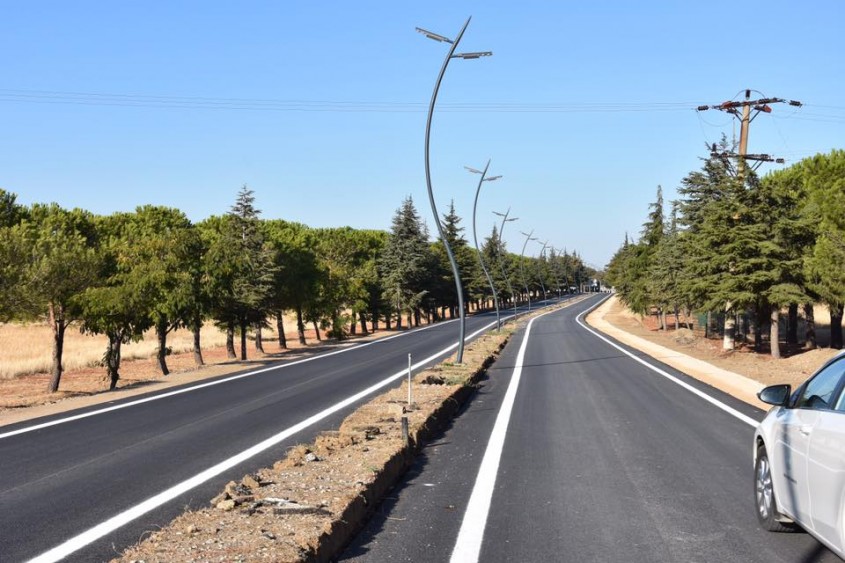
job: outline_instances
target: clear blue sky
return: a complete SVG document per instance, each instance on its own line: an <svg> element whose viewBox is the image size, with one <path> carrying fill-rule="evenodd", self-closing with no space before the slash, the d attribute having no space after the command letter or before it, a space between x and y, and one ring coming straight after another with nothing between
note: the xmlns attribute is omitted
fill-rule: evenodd
<svg viewBox="0 0 845 563"><path fill-rule="evenodd" d="M249 184L266 219L278 217L312 225L386 229L403 198L409 194L434 232L424 181L423 152L425 110L447 46L414 32L416 25L454 38L467 16L474 17L459 50L493 50L493 58L452 61L441 89L432 137L432 179L440 212L452 198L469 231L476 177L464 171L463 164L479 168L492 157L491 173L505 176L484 186L478 208L479 237L489 234L494 218L490 211L508 209L521 219L505 228L510 250L521 251L520 230L530 230L559 247L578 250L588 263L603 267L628 232L637 237L659 183L670 201L681 178L699 166L705 143L734 132L731 116L715 111L698 114L692 108L733 98L746 88L807 103L800 111L782 104L752 123L749 150L796 159L845 146L845 32L845 4L840 0L799 3L776 0L757 5L729 2L215 2L32 2L3 2L0 36L0 185L25 203L52 202L105 214L149 203L181 208L193 221L228 211L241 185Z"/></svg>

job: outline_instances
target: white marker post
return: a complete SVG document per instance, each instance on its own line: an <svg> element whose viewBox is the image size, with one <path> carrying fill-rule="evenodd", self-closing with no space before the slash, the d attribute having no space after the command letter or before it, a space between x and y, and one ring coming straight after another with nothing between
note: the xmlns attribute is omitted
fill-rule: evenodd
<svg viewBox="0 0 845 563"><path fill-rule="evenodd" d="M408 357L408 406L410 410L412 403L412 391L411 387L412 383L412 356L409 352Z"/></svg>

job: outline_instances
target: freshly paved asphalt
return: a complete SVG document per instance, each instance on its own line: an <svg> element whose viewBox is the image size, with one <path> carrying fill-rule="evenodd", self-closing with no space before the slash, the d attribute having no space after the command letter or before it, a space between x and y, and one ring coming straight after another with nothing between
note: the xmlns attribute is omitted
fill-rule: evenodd
<svg viewBox="0 0 845 563"><path fill-rule="evenodd" d="M458 325L451 321L297 365L279 364L279 368L249 377L17 435L0 438L0 563L28 560L123 511L406 368L409 352L416 363L456 342ZM264 452L133 521L67 558L74 561L104 561L179 514L185 507L203 506L228 482L282 458L287 447L312 440L321 430L336 428L355 404L330 416ZM0 428L0 434L99 408L103 405ZM496 318L488 314L467 318L468 336Z"/></svg>
<svg viewBox="0 0 845 563"><path fill-rule="evenodd" d="M585 302L537 319L530 333L522 375L504 445L479 560L486 562L515 561L647 561L664 562L710 561L811 562L840 560L807 533L775 534L759 529L753 506L752 427L633 360L581 327L575 317L590 305ZM438 441L428 445L402 484L381 504L376 516L340 559L349 562L449 561L482 458L511 376L521 337L514 337L467 408ZM758 421L763 413L653 360L650 362Z"/></svg>

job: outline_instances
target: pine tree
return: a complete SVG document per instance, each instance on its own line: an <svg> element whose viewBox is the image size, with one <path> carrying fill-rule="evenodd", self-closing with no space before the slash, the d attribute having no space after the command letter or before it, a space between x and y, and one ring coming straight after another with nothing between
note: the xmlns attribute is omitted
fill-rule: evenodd
<svg viewBox="0 0 845 563"><path fill-rule="evenodd" d="M412 314L419 308L427 292L426 285L432 262L428 242L428 232L421 220L409 195L394 215L389 235L379 261L379 266L384 287L384 296L397 316L397 327L401 328L402 313Z"/></svg>
<svg viewBox="0 0 845 563"><path fill-rule="evenodd" d="M10 205L4 205L6 216L13 224L0 229L0 318L43 319L51 329L53 340L52 365L48 391L53 392L58 390L63 370L64 335L67 327L82 315L77 301L86 290L101 281L101 258L98 251L99 239L93 215L80 209L66 210L55 204L47 205L35 204L28 210L14 208L14 197L5 199Z"/></svg>
<svg viewBox="0 0 845 563"><path fill-rule="evenodd" d="M265 243L260 227L259 211L254 206L253 191L244 185L239 192L236 202L224 217L208 219L204 231L209 245L207 256L207 270L213 278L211 282L214 299L213 316L218 324L227 331L227 347L231 357L234 353L232 338L237 328L240 334L240 354L242 361L247 358L246 340L249 327L263 325L271 309L271 299L274 286L275 262L274 252L271 245Z"/></svg>
<svg viewBox="0 0 845 563"><path fill-rule="evenodd" d="M627 306L637 313L643 315L649 313L652 307L658 304L650 283L649 271L652 267L653 257L664 235L664 220L662 187L658 185L655 202L649 204L648 220L643 224L640 241L636 244L628 244L623 249L617 262L614 266L611 276L620 293L620 297ZM619 268L623 271L619 280Z"/></svg>
<svg viewBox="0 0 845 563"><path fill-rule="evenodd" d="M490 294L489 288L477 258L475 249L471 247L463 234L465 229L459 225L463 219L456 213L453 200L442 220L443 231L453 253L460 277L466 306L472 301L481 300L485 294ZM457 308L458 303L457 292L454 276L443 242L438 239L433 246L439 267L436 300L440 306L448 307L451 311L453 317L458 315Z"/></svg>
<svg viewBox="0 0 845 563"><path fill-rule="evenodd" d="M655 202L649 204L649 210L647 222L643 224L643 229L640 241L650 248L656 249L664 235L664 203L663 199L662 186L658 185Z"/></svg>
<svg viewBox="0 0 845 563"><path fill-rule="evenodd" d="M682 299L679 284L683 274L684 260L680 233L677 218L678 203L673 201L669 224L664 235L659 241L653 255L649 271L649 279L650 293L654 302L663 314L661 318L661 325L666 329L665 311L673 311L675 318L675 326L677 330L679 323L679 312L682 306Z"/></svg>
<svg viewBox="0 0 845 563"><path fill-rule="evenodd" d="M499 235L497 226L494 224L490 236L485 239L481 250L483 259L492 279L498 296L500 301L500 306L512 297L508 283L508 278L504 268L504 258L507 253L505 246Z"/></svg>
<svg viewBox="0 0 845 563"><path fill-rule="evenodd" d="M152 314L155 297L151 285L145 282L145 277L141 271L146 266L136 261L133 255L132 213L117 213L97 220L97 230L100 241L99 249L102 262L101 276L96 286L88 288L73 301L81 311L83 332L106 335L108 342L103 358L110 389L116 388L120 375L122 345L141 340L145 331L152 326Z"/></svg>
<svg viewBox="0 0 845 563"><path fill-rule="evenodd" d="M803 162L804 187L807 191L809 204L805 214L812 220L817 220L818 236L810 254L805 258L805 270L810 287L829 306L831 326L831 348L843 348L842 319L845 308L845 150L835 150L828 154L820 154Z"/></svg>
<svg viewBox="0 0 845 563"><path fill-rule="evenodd" d="M681 288L685 300L697 310L725 310L725 349L732 349L734 344L734 318L737 311L756 304L755 296L749 291L739 270L749 265L742 255L748 250L743 243L748 215L745 185L754 179L753 173L747 173L745 184L732 176L727 162L715 156L705 159L702 170L689 173L678 190L682 197L679 203L680 223L684 229L683 246L686 267ZM721 147L727 150L727 142L723 136Z"/></svg>

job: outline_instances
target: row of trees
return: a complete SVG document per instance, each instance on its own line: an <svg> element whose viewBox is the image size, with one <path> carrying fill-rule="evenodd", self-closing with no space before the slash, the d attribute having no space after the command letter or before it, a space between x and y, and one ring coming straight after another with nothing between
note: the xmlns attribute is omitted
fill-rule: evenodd
<svg viewBox="0 0 845 563"><path fill-rule="evenodd" d="M283 317L287 310L295 313L299 342L305 343L306 325L312 325L319 340L322 331L338 339L358 331L377 330L380 322L401 328L404 317L409 325L456 315L457 298L443 243L429 241L428 230L408 197L396 212L390 232L341 228L313 228L279 219L262 220L251 190L244 186L229 212L194 224L178 209L147 205L132 212L99 217L81 209L67 210L55 204L18 205L15 194L0 190L0 322L45 320L53 331L52 392L60 387L64 333L75 322L86 333L106 335L108 343L103 359L111 389L118 384L122 345L142 338L152 328L158 341L157 361L162 373L167 375L167 337L174 329L187 328L193 332L195 363L203 365L200 329L209 318L226 333L229 358L236 358L235 339L239 335L241 359L247 359L247 334L254 335L256 349L263 350L262 329L274 323L281 348L287 347ZM588 277L583 264L575 253L524 260L507 252L495 229L483 247L486 261L500 266L495 282L506 300L525 298L523 291L536 294L539 288L554 288L575 276ZM484 307L491 294L452 206L444 218L448 237L457 254L469 306ZM509 286L526 288L510 294ZM527 271L527 284L518 275Z"/></svg>
<svg viewBox="0 0 845 563"><path fill-rule="evenodd" d="M717 155L704 160L703 168L686 176L677 190L681 197L671 203L668 218L664 213L662 190L659 186L638 242L626 239L607 266L607 279L631 309L641 314L657 311L665 328L665 314L685 311L725 313L725 348L733 348L736 313L751 313L757 349L762 347L764 327L768 326L772 357L780 357L779 319L783 311L788 311L786 343L797 344L798 309L802 307L807 321L807 345L816 347L813 303L827 304L831 318L831 347L842 348L842 318L845 305L845 151L833 150L760 177L750 171L736 175L730 163ZM723 139L722 150L729 148Z"/></svg>
<svg viewBox="0 0 845 563"><path fill-rule="evenodd" d="M381 260L383 292L391 310L405 312L409 323L418 324L422 315L430 322L458 315L456 287L445 247L441 241L429 242L429 232L416 210L412 200L408 197L396 212ZM497 296L503 306L549 294L566 292L572 283L576 285L594 275L595 271L587 267L577 253L557 253L551 251L538 257L524 257L508 252L495 225L481 247L481 255L493 281ZM485 308L492 306L493 295L488 281L484 275L475 248L470 246L460 225L461 220L451 204L443 219L444 234L455 256L464 290L466 307ZM396 318L401 326L401 315Z"/></svg>

